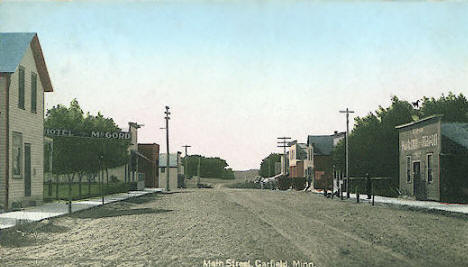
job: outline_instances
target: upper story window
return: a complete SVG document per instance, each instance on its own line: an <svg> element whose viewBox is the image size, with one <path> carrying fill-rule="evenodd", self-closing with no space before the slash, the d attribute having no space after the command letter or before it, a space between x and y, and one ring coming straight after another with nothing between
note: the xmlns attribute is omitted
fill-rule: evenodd
<svg viewBox="0 0 468 267"><path fill-rule="evenodd" d="M428 154L426 159L427 161L426 165L427 167L427 182L430 183L433 181L433 165L432 160L433 162L433 156L432 154Z"/></svg>
<svg viewBox="0 0 468 267"><path fill-rule="evenodd" d="M25 109L25 71L24 67L20 66L19 67L19 72L18 70L19 78L18 89L19 87L18 96L18 108L23 109Z"/></svg>
<svg viewBox="0 0 468 267"><path fill-rule="evenodd" d="M37 74L35 73L31 73L31 112L33 113L37 113Z"/></svg>
<svg viewBox="0 0 468 267"><path fill-rule="evenodd" d="M12 155L13 159L12 158L13 164L13 169L12 167L13 175L16 176L21 176L22 172L22 148L23 144L22 135L21 133L14 132L12 137L13 139Z"/></svg>
<svg viewBox="0 0 468 267"><path fill-rule="evenodd" d="M411 182L411 157L407 156L406 159L406 178L408 183Z"/></svg>

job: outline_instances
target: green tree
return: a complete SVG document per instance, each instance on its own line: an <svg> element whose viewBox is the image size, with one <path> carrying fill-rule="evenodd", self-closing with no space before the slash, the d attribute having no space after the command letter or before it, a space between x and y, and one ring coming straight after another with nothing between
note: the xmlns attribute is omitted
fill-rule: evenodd
<svg viewBox="0 0 468 267"><path fill-rule="evenodd" d="M446 96L443 93L440 98L436 99L433 97L431 98L423 97L423 101L419 114L421 118L436 114L444 114L443 120L449 122L468 122L468 102L465 96L461 93L457 96L451 92Z"/></svg>
<svg viewBox="0 0 468 267"><path fill-rule="evenodd" d="M200 177L207 177L227 179L234 179L234 175L232 169L227 167L229 166L225 160L218 157L206 157L199 155L191 155L183 158L184 167L185 175L189 177L198 176L198 170L199 158L200 160Z"/></svg>
<svg viewBox="0 0 468 267"><path fill-rule="evenodd" d="M100 168L104 169L116 167L125 164L128 159L128 151L129 141L78 137L68 137L56 136L54 139L53 164L53 170L54 174L65 175L71 184L77 174L80 184L79 191L81 196L81 180L84 175L88 175L88 182L95 177ZM96 116L87 113L86 118L77 100L75 99L71 101L69 108L63 105L55 106L47 111L44 125L46 128L63 129L68 129L75 133L80 133L89 136L91 131L112 132L121 131L111 118L106 118L100 113Z"/></svg>
<svg viewBox="0 0 468 267"><path fill-rule="evenodd" d="M271 177L277 174L279 174L275 172L275 166L277 162L281 162L281 157L279 154L275 153L271 153L271 154L264 158L260 164L260 168L259 175L263 177Z"/></svg>
<svg viewBox="0 0 468 267"><path fill-rule="evenodd" d="M398 185L398 132L394 127L411 121L416 112L409 102L400 100L395 95L392 99L392 104L387 109L381 106L374 112L370 112L366 117L355 117L355 125L349 137L349 142L350 176L363 176L367 173L372 176L381 176L392 177L391 185L395 187ZM333 153L334 163L338 169L345 170L345 142L343 139L335 148Z"/></svg>

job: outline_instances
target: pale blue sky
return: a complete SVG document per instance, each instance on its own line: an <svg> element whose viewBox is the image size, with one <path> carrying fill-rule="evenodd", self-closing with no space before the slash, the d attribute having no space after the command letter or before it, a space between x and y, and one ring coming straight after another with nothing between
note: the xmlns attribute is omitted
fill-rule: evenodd
<svg viewBox="0 0 468 267"><path fill-rule="evenodd" d="M139 142L157 142L164 150L163 111L165 105L171 106L173 114L171 122L171 149L182 150L181 145L188 144L194 146L188 152L223 157L235 169L257 168L262 158L272 152L277 152L276 137L287 135L305 143L307 134L327 134L345 129L345 117L337 112L349 106L361 117L381 105L388 106L392 94L411 101L423 96L438 96L443 92L468 93L468 3L455 1L439 2L405 1L401 2L354 1L350 2L294 1L93 1L44 1L32 3L0 1L0 32L29 31L38 33L55 90L53 94L47 94L46 103L47 108L77 98L84 109L94 113L100 110L124 128L129 120L146 124L140 131Z"/></svg>

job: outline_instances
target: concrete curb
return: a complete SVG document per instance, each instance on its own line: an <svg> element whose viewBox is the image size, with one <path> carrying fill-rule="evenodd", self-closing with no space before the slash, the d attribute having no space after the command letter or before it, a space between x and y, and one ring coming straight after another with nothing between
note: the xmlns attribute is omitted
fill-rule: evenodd
<svg viewBox="0 0 468 267"><path fill-rule="evenodd" d="M468 214L468 204L449 204L431 201L423 201L395 198L385 197L376 195L374 201L377 204L383 204L404 207L414 208L429 211L440 211L461 214ZM371 200L365 198L368 196L364 194L365 195L360 195L360 203L371 203ZM356 203L356 194L351 193L349 199L346 199L346 193L344 193L344 200L352 200ZM323 192L314 190L310 192L323 195ZM335 196L337 199L341 198Z"/></svg>

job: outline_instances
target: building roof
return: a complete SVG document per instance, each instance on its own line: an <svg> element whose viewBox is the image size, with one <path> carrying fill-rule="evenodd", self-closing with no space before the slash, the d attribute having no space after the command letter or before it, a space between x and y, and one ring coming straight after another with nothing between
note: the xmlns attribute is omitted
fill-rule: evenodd
<svg viewBox="0 0 468 267"><path fill-rule="evenodd" d="M169 159L169 166L172 167L177 167L178 154L172 153L171 152ZM166 167L167 165L167 154L165 153L163 154L159 154L159 167Z"/></svg>
<svg viewBox="0 0 468 267"><path fill-rule="evenodd" d="M296 158L300 160L307 159L307 145L304 143L297 143L296 156Z"/></svg>
<svg viewBox="0 0 468 267"><path fill-rule="evenodd" d="M441 134L450 139L456 143L466 148L468 148L468 123L442 123L441 126Z"/></svg>
<svg viewBox="0 0 468 267"><path fill-rule="evenodd" d="M313 145L314 149L314 154L317 155L331 155L331 154L333 150L333 140L334 136L332 135L309 135L308 138L307 144L309 145Z"/></svg>
<svg viewBox="0 0 468 267"><path fill-rule="evenodd" d="M51 81L47 69L40 44L36 33L22 32L18 33L0 33L0 73L15 73L26 52L27 48L31 47L40 79L45 92L53 92Z"/></svg>
<svg viewBox="0 0 468 267"><path fill-rule="evenodd" d="M436 114L436 115L429 116L416 121L411 122L404 124L396 126L395 127L396 129L400 129L417 124L434 119L439 119L443 117L444 116L440 114Z"/></svg>

